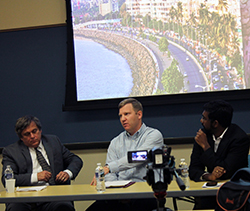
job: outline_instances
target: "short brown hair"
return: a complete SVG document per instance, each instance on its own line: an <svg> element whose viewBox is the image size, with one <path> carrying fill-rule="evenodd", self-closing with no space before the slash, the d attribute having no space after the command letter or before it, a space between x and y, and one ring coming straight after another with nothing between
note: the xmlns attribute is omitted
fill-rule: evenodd
<svg viewBox="0 0 250 211"><path fill-rule="evenodd" d="M143 113L143 108L141 103L137 100L133 98L128 98L123 100L119 103L118 108L119 109L121 108L127 104L131 103L135 112L142 111Z"/></svg>

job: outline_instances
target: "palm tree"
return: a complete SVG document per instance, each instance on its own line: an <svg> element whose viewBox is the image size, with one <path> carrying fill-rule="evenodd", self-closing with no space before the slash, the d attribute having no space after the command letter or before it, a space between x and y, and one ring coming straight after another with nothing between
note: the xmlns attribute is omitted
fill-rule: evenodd
<svg viewBox="0 0 250 211"><path fill-rule="evenodd" d="M161 31L163 31L163 23L160 19L158 22L158 29Z"/></svg>
<svg viewBox="0 0 250 211"><path fill-rule="evenodd" d="M182 22L183 24L183 13L182 15L183 11L182 2L179 1L177 4L177 17L178 29L178 33L181 38L183 35Z"/></svg>
<svg viewBox="0 0 250 211"><path fill-rule="evenodd" d="M149 27L149 23L151 20L151 16L147 14L145 15L147 16L143 17L143 22L144 26Z"/></svg>
<svg viewBox="0 0 250 211"><path fill-rule="evenodd" d="M235 34L236 30L236 23L234 18L230 13L228 14L223 14L221 17L220 33L219 38L221 48L223 53L226 55L230 54L229 48L230 46L230 40L231 42L234 34Z"/></svg>
<svg viewBox="0 0 250 211"><path fill-rule="evenodd" d="M176 13L177 17L177 21L178 23L182 23L183 14L182 13L183 11L182 2L179 1L177 4L177 9Z"/></svg>
<svg viewBox="0 0 250 211"><path fill-rule="evenodd" d="M197 24L197 17L196 17L194 12L192 12L190 16L189 21L191 24L191 25L196 26Z"/></svg>
<svg viewBox="0 0 250 211"><path fill-rule="evenodd" d="M176 18L177 13L176 9L172 6L170 10L169 14L171 18L171 20L174 20L175 16Z"/></svg>
<svg viewBox="0 0 250 211"><path fill-rule="evenodd" d="M192 40L195 40L195 35L194 37L195 34L195 32L193 28L196 28L197 26L197 18L194 12L191 13L188 23L189 21L191 24L190 32L191 36L190 36ZM192 33L193 31L194 33Z"/></svg>
<svg viewBox="0 0 250 211"><path fill-rule="evenodd" d="M232 44L232 48L234 52L234 53L238 51L239 51L240 44L239 39L238 37L234 35L231 42Z"/></svg>
<svg viewBox="0 0 250 211"><path fill-rule="evenodd" d="M212 49L216 49L218 45L218 38L220 33L220 29L219 31L221 24L221 18L218 13L219 12L212 12L210 17L209 26L208 35L210 38L210 46Z"/></svg>
<svg viewBox="0 0 250 211"><path fill-rule="evenodd" d="M222 12L223 13L228 11L228 5L227 0L219 0L218 6L218 10Z"/></svg>
<svg viewBox="0 0 250 211"><path fill-rule="evenodd" d="M223 55L226 55L227 51L227 45L229 41L229 36L226 24L227 24L226 21L225 17L222 16L221 19L219 26L219 30L218 41L220 47L220 51L219 53Z"/></svg>
<svg viewBox="0 0 250 211"><path fill-rule="evenodd" d="M202 3L201 6L199 10L199 25L201 28L203 34L208 33L208 28L209 30L208 26L210 14L207 7L205 7Z"/></svg>
<svg viewBox="0 0 250 211"><path fill-rule="evenodd" d="M176 9L172 6L169 13L171 20L172 24L173 24L172 29L174 32L174 26L175 18L177 17L177 13Z"/></svg>

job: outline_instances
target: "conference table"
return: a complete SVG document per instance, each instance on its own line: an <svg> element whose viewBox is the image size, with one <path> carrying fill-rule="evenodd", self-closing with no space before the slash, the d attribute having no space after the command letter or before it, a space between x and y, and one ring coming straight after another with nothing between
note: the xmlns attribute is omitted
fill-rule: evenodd
<svg viewBox="0 0 250 211"><path fill-rule="evenodd" d="M20 192L8 193L5 191L0 191L0 203L5 203L32 202L57 201L64 200L73 201L94 200L125 199L148 198L152 198L154 197L152 188L145 182L138 182L126 188L107 188L105 192L101 193L97 193L95 187L88 184L80 184L64 185L48 186L44 189L40 191L34 191ZM167 190L167 197L179 198L179 197L202 196L215 196L217 192L218 188L202 188L204 182L196 182L190 181L190 188L183 191L180 190L176 182L172 181Z"/></svg>

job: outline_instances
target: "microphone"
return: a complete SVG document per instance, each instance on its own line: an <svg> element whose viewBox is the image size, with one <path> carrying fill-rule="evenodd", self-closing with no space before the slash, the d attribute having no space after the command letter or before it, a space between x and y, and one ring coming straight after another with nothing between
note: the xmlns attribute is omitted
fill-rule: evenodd
<svg viewBox="0 0 250 211"><path fill-rule="evenodd" d="M174 169L175 178L176 176L176 181L180 189L183 191L187 188L186 187L184 183L175 170Z"/></svg>
<svg viewBox="0 0 250 211"><path fill-rule="evenodd" d="M183 191L187 188L186 187L184 183L180 177L178 177L177 176L176 181L180 189Z"/></svg>

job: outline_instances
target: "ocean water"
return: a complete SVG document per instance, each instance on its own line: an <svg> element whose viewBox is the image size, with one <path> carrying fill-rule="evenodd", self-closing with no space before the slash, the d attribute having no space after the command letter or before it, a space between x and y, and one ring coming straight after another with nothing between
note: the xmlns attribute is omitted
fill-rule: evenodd
<svg viewBox="0 0 250 211"><path fill-rule="evenodd" d="M86 39L75 39L75 48L76 70L77 94L77 100L79 101L86 100L103 99L124 97L128 97L130 93L133 86L133 80L131 70L127 62L121 55L114 52L106 48L102 45Z"/></svg>

